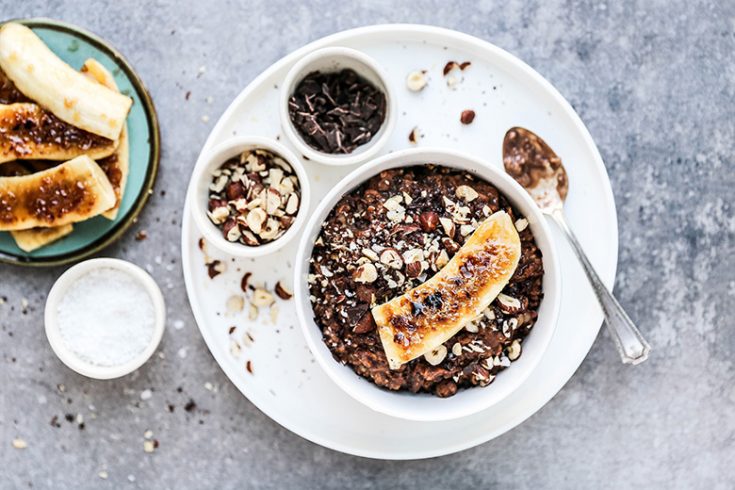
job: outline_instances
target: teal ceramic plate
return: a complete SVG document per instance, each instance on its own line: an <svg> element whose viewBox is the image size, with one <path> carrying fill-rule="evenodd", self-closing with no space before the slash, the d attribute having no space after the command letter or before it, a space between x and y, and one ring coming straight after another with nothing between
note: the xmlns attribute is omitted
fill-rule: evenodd
<svg viewBox="0 0 735 490"><path fill-rule="evenodd" d="M130 163L128 181L117 218L112 221L100 216L75 224L73 232L60 240L27 254L18 248L8 232L0 232L0 262L32 266L51 266L74 262L98 252L118 239L131 225L144 206L153 187L158 169L160 151L158 122L151 98L140 79L122 55L100 38L75 26L47 19L23 19L14 21L28 25L49 47L57 55L75 69L80 68L85 60L91 57L96 59L111 71L117 84L122 92L132 97L134 102L127 120L129 139Z"/></svg>

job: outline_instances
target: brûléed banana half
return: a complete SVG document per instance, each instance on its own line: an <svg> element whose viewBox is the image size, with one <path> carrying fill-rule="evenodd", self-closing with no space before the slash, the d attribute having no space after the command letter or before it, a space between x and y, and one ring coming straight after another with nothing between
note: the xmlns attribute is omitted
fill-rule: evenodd
<svg viewBox="0 0 735 490"><path fill-rule="evenodd" d="M52 243L70 234L73 230L73 224L67 224L58 227L40 228L33 228L25 230L12 230L10 233L16 244L22 250L29 253ZM22 163L16 162L12 162L0 167L0 171L4 177L13 176L24 176L30 174L31 170L26 166L35 167L35 162L26 161ZM39 164L44 165L40 161Z"/></svg>
<svg viewBox="0 0 735 490"><path fill-rule="evenodd" d="M52 113L61 120L96 135L112 140L117 140L122 130L132 103L132 99L93 80L76 71L54 54L32 30L21 24L10 22L0 26L0 67L21 93Z"/></svg>
<svg viewBox="0 0 735 490"><path fill-rule="evenodd" d="M490 305L507 284L517 268L521 254L520 238L512 220L506 212L499 211L485 219L446 265L430 279L402 295L372 309L372 314L378 328L378 332L391 369L398 369L404 364L435 349L452 337Z"/></svg>
<svg viewBox="0 0 735 490"><path fill-rule="evenodd" d="M16 160L67 160L83 154L95 159L107 158L116 151L119 140L111 140L88 132L62 121L35 103L20 102L9 104L0 104L0 164Z"/></svg>
<svg viewBox="0 0 735 490"><path fill-rule="evenodd" d="M115 192L109 180L99 165L87 156L83 155L46 170L28 175L0 178L0 231L25 230L40 227L56 227L85 220L111 209L116 203Z"/></svg>

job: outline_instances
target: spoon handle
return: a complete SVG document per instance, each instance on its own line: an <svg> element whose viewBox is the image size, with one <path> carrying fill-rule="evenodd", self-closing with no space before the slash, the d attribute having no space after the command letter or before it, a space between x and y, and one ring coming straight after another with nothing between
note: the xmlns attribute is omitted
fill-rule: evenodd
<svg viewBox="0 0 735 490"><path fill-rule="evenodd" d="M604 285L589 261L580 244L566 222L562 210L554 210L550 215L565 234L575 253L580 261L603 311L607 328L615 343L623 363L638 365L647 359L651 348L637 328L613 295Z"/></svg>

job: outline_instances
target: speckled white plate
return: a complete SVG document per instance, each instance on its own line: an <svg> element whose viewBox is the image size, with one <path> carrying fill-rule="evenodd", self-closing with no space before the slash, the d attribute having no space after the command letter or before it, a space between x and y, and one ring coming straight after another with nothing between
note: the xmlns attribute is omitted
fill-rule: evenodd
<svg viewBox="0 0 735 490"><path fill-rule="evenodd" d="M272 287L279 278L291 281L293 260L298 239L274 255L256 260L230 258L208 246L209 256L227 262L227 271L211 280L208 276L203 254L196 245L200 237L187 208L183 224L182 247L184 274L191 307L206 343L227 376L253 404L278 423L310 441L346 453L382 459L415 459L444 455L481 444L513 428L536 412L560 390L585 358L600 328L603 317L580 267L559 233L554 233L559 243L563 285L561 313L557 332L538 367L515 393L487 410L465 418L443 422L412 422L372 412L339 389L316 364L298 327L293 303L279 300L280 313L274 325L266 310L256 321L248 321L246 312L228 316L224 305L229 296L240 293L240 281L245 271L253 274L251 281ZM457 32L433 27L408 25L381 25L342 32L311 43L275 63L245 88L224 113L208 137L203 153L230 136L251 134L276 137L281 134L278 116L278 88L288 68L306 53L316 48L341 45L365 51L382 63L398 97L399 119L385 152L409 147L408 134L417 125L422 136L417 145L444 146L474 153L494 165L502 166L501 145L506 129L517 125L527 127L543 137L564 160L572 184L566 207L569 221L606 284L612 286L617 262L617 221L611 189L602 159L583 123L564 99L546 80L518 59L485 41ZM340 178L353 169L322 166L306 161L312 187L312 207ZM441 71L448 60L473 62L453 91L448 87ZM404 89L408 72L424 68L431 81L419 95ZM474 109L478 115L472 125L462 126L458 120L463 109ZM253 337L254 343L242 342L246 331ZM233 351L233 339L242 347ZM232 336L228 333L231 326L238 327ZM252 374L245 368L249 360Z"/></svg>

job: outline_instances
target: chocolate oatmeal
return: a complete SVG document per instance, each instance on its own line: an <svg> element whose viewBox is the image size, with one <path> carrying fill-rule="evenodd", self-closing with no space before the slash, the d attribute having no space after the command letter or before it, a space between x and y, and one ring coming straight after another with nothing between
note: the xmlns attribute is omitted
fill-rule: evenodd
<svg viewBox="0 0 735 490"><path fill-rule="evenodd" d="M431 164L381 172L342 198L326 219L312 253L309 280L311 299L316 322L322 330L323 338L336 360L351 367L356 373L387 389L431 393L441 397L453 396L460 388L489 385L498 373L521 355L522 341L535 322L542 297L543 259L526 221L492 185L467 172ZM512 278L501 294L483 313L433 353L413 360L393 371L389 367L370 309L400 295L426 281L446 264L483 220L500 209L509 213L519 231L522 247L520 262Z"/></svg>

